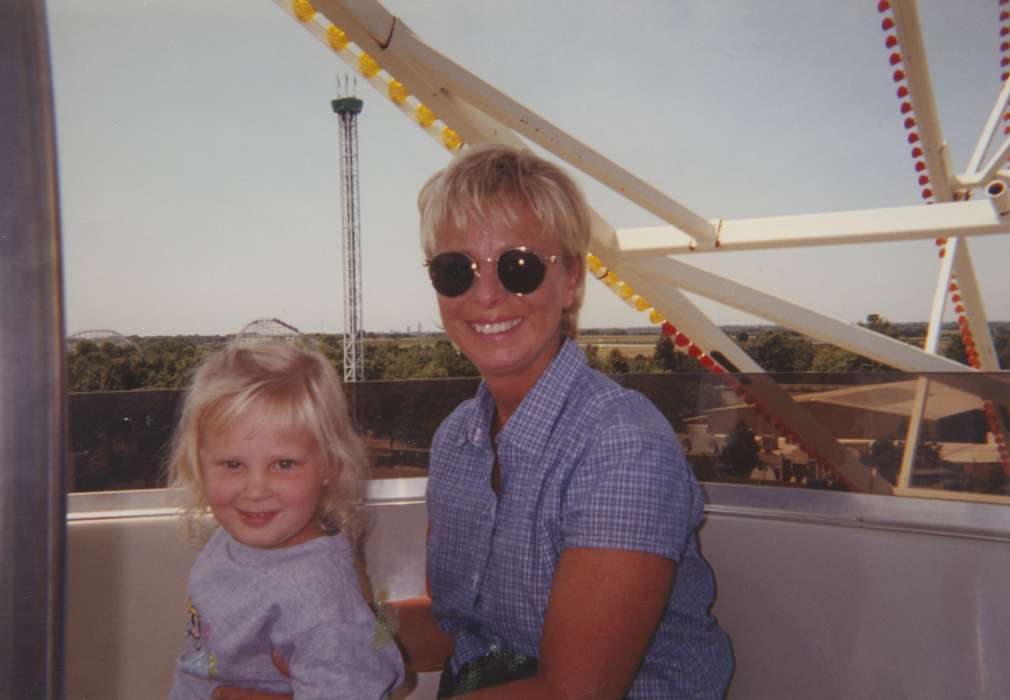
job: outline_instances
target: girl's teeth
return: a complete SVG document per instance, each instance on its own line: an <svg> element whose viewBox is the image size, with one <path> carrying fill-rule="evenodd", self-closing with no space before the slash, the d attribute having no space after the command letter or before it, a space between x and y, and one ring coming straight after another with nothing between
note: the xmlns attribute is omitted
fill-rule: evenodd
<svg viewBox="0 0 1010 700"><path fill-rule="evenodd" d="M517 326L521 321L521 319L515 319L497 323L483 324L473 324L473 327L477 333L484 334L495 334L505 332Z"/></svg>

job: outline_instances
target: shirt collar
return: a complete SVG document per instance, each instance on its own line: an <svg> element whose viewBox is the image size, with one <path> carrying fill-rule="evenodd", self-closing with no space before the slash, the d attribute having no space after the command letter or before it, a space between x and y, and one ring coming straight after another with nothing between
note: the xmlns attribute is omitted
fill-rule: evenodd
<svg viewBox="0 0 1010 700"><path fill-rule="evenodd" d="M510 444L525 451L542 452L546 447L554 425L561 413L578 374L588 364L579 344L565 336L560 350L525 397L497 437L498 445ZM484 445L490 442L490 426L495 403L486 385L482 380L475 397L473 406L462 434L462 439L477 445Z"/></svg>

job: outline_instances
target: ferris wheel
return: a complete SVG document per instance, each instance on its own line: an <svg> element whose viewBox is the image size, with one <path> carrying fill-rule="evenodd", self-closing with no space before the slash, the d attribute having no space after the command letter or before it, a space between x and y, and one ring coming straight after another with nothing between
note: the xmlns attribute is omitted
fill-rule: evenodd
<svg viewBox="0 0 1010 700"><path fill-rule="evenodd" d="M974 389L971 374L1000 370L968 244L973 236L1010 234L1010 170L1004 166L1010 153L1010 80L1010 2L999 0L1000 73L1003 85L968 163L959 173L950 162L937 112L915 0L883 0L867 7L868 20L881 23L882 68L891 72L896 98L895 118L902 121L910 155L910 177L915 177L923 203L913 206L752 219L706 219L581 142L425 44L412 30L375 0L273 0L311 34L351 67L427 134L453 153L469 143L494 142L521 147L530 141L665 221L663 227L618 228L593 211L591 251L586 263L591 274L671 337L677 348L692 355L755 411L765 428L795 442L854 491L911 493L910 474L921 432L930 379L919 379L897 489L859 461L813 416L791 398L684 293L691 292L904 371L938 373L932 380ZM688 262L692 254L702 252L731 255L735 252L920 240L936 246L939 268L925 346L921 349L831 317L793 301L704 270ZM1005 473L1010 474L1007 419L997 406L1008 403L1010 385L1000 377L981 390L979 401ZM969 362L965 365L936 354L946 308L953 310Z"/></svg>

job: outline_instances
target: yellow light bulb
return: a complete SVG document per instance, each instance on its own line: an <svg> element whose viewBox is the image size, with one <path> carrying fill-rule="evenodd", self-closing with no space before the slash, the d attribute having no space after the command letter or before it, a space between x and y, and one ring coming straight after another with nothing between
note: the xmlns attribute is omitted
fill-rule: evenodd
<svg viewBox="0 0 1010 700"><path fill-rule="evenodd" d="M371 56L364 52L362 52L358 59L358 69L366 78L371 78L377 75L380 70L378 63Z"/></svg>
<svg viewBox="0 0 1010 700"><path fill-rule="evenodd" d="M640 296L636 296L634 300L634 304L635 308L639 311L644 311L650 308L650 304L647 300Z"/></svg>
<svg viewBox="0 0 1010 700"><path fill-rule="evenodd" d="M316 10L308 0L293 0L292 6L292 10L295 16L303 23L311 21L314 17L316 13Z"/></svg>
<svg viewBox="0 0 1010 700"><path fill-rule="evenodd" d="M418 122L422 127L427 128L433 124L436 118L432 111L423 104L418 104L415 110L415 116Z"/></svg>
<svg viewBox="0 0 1010 700"><path fill-rule="evenodd" d="M447 126L443 128L441 133L442 141L446 148L454 151L459 149L462 145L462 140L458 133Z"/></svg>
<svg viewBox="0 0 1010 700"><path fill-rule="evenodd" d="M327 30L327 40L332 49L339 51L343 50L349 45L349 40L345 32L336 26L334 25L330 25Z"/></svg>
<svg viewBox="0 0 1010 700"><path fill-rule="evenodd" d="M596 256L591 253L587 253L587 257L586 258L588 266L591 271L595 271L597 269L602 265L602 261Z"/></svg>
<svg viewBox="0 0 1010 700"><path fill-rule="evenodd" d="M661 324L666 320L657 310L653 308L650 312L649 317L650 322L654 324Z"/></svg>
<svg viewBox="0 0 1010 700"><path fill-rule="evenodd" d="M613 286L618 284L619 280L616 275L612 272L608 272L606 276L604 277L603 282L609 286Z"/></svg>
<svg viewBox="0 0 1010 700"><path fill-rule="evenodd" d="M408 93L404 85L395 79L389 82L388 87L388 93L390 98L394 103L399 104L403 103L407 97Z"/></svg>
<svg viewBox="0 0 1010 700"><path fill-rule="evenodd" d="M631 298L634 292L626 283L619 289L619 294L622 299L627 300Z"/></svg>

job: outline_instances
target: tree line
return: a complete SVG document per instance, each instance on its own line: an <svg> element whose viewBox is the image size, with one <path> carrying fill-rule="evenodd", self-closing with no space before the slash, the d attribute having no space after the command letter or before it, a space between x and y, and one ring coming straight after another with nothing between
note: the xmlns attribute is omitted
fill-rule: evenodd
<svg viewBox="0 0 1010 700"><path fill-rule="evenodd" d="M71 392L117 391L150 388L179 388L185 386L194 367L210 352L229 341L226 336L131 337L132 344L88 340L74 341L67 354L69 388ZM813 372L824 373L885 371L893 369L829 344L816 343L805 336L781 329L768 329L752 332L741 330L731 336L739 347L769 372ZM365 380L398 380L475 377L479 374L475 366L446 339L371 338L365 341ZM676 347L670 337L658 335L651 354L629 354L618 345L606 351L589 334L580 339L590 366L610 374L625 374L705 371L696 359ZM338 368L343 367L342 339L340 335L305 335L298 340L320 351ZM990 324L1000 366L1010 369L1010 322ZM921 338L905 336L898 327L874 314L859 325L906 342L921 344ZM956 333L945 334L941 354L963 363L967 361L964 345Z"/></svg>

